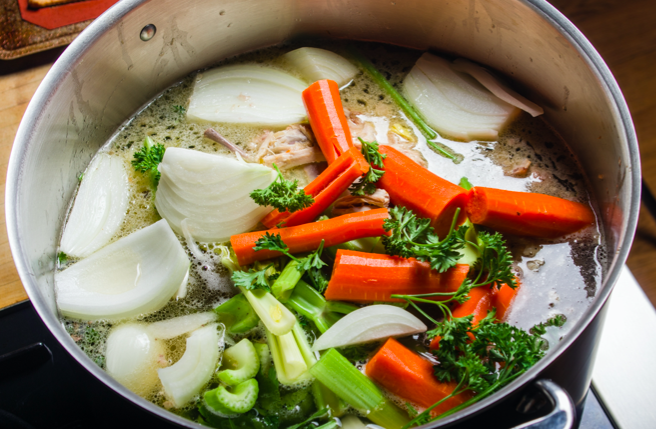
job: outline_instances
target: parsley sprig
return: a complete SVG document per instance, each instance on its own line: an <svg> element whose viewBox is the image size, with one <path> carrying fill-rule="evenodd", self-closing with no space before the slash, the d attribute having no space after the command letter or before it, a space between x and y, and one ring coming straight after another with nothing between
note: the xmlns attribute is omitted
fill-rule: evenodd
<svg viewBox="0 0 656 429"><path fill-rule="evenodd" d="M370 195L376 191L375 183L381 178L384 173L383 167L384 169L383 159L387 157L379 152L379 144L376 142L368 142L359 137L358 138L361 143L361 152L370 166L369 171L363 175L360 179L349 187L350 194L359 196Z"/></svg>
<svg viewBox="0 0 656 429"><path fill-rule="evenodd" d="M278 174L275 180L265 189L255 189L250 195L253 200L259 205L265 206L270 205L281 211L286 211L290 213L304 209L314 203L314 198L306 194L303 189L298 188L298 180L289 181L285 179L277 166L272 164Z"/></svg>
<svg viewBox="0 0 656 429"><path fill-rule="evenodd" d="M142 149L134 153L134 158L131 162L136 171L150 174L152 178L154 186L157 187L161 175L158 170L158 166L162 161L165 152L165 148L162 144L156 143L149 137L146 137Z"/></svg>
<svg viewBox="0 0 656 429"><path fill-rule="evenodd" d="M271 264L260 270L249 269L248 271L234 271L231 278L236 286L245 288L249 290L262 289L270 293L270 284L277 276L277 274L273 268L273 264Z"/></svg>
<svg viewBox="0 0 656 429"><path fill-rule="evenodd" d="M413 257L421 261L429 262L432 268L441 273L453 267L461 257L459 250L464 248L466 228L461 227L456 230L455 225L459 212L459 208L456 212L449 233L441 241L430 224L430 219L417 217L412 211L400 206L397 206L389 210L389 218L385 220L383 227L387 231L392 231L391 237L383 236L383 243L388 254L408 258Z"/></svg>
<svg viewBox="0 0 656 429"><path fill-rule="evenodd" d="M297 262L297 270L301 272L306 272L315 288L322 292L327 286L327 281L320 270L327 265L321 258L324 245L324 239L319 246L320 247L303 258L298 258L291 254L288 247L284 242L280 234L273 234L266 232L264 236L257 240L256 245L252 248L256 251L263 250L279 251L291 259Z"/></svg>
<svg viewBox="0 0 656 429"><path fill-rule="evenodd" d="M523 330L505 323L495 323L495 312L492 311L474 327L472 322L473 316L451 319L438 323L434 333L441 336L440 347L434 354L439 362L434 368L436 378L443 382L456 381L457 385L453 392L415 417L404 428L442 418L458 411L488 396L525 372L544 356L544 340L539 336L530 334ZM472 398L435 418L431 418L430 412L446 400L465 391L472 391L476 393ZM470 334L474 334L474 340L470 340Z"/></svg>

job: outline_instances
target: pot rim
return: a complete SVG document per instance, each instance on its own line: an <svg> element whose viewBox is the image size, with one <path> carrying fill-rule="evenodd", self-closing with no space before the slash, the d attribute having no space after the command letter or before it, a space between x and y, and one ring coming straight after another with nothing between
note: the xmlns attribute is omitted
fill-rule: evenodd
<svg viewBox="0 0 656 429"><path fill-rule="evenodd" d="M34 307L50 331L75 359L96 377L122 396L159 417L190 428L199 428L204 426L183 418L155 405L125 388L94 363L75 343L62 327L60 320L52 313L46 300L40 293L18 233L17 192L24 157L35 126L41 118L43 107L47 105L50 97L58 88L61 82L72 70L74 66L104 33L112 28L125 16L150 0L123 0L118 2L88 26L61 55L44 78L30 102L18 129L11 152L6 183L5 212L9 242L13 258L20 278ZM606 277L598 296L574 328L547 355L520 377L496 393L469 407L439 421L439 426L449 424L478 414L495 402L504 400L520 388L534 380L574 342L597 315L607 300L618 277L629 252L637 224L640 205L640 189L641 177L638 144L629 110L618 85L605 62L584 35L560 12L544 0L516 0L528 7L552 25L577 51L596 76L613 105L618 124L618 134L626 139L630 165L631 201L626 230L619 246L614 264L608 268Z"/></svg>

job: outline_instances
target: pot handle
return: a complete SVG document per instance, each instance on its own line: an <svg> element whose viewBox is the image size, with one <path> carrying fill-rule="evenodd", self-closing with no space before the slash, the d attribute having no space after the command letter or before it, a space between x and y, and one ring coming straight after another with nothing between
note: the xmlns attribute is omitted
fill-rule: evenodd
<svg viewBox="0 0 656 429"><path fill-rule="evenodd" d="M535 381L535 386L539 388L548 399L553 407L553 410L547 415L515 427L512 429L571 429L574 425L576 414L576 410L573 402L568 393L557 384L552 381L547 379Z"/></svg>

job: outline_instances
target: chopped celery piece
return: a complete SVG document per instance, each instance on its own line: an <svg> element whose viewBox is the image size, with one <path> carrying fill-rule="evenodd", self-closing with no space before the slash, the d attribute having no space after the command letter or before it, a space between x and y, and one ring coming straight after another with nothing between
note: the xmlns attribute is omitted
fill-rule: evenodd
<svg viewBox="0 0 656 429"><path fill-rule="evenodd" d="M261 343L254 343L253 345L258 355L259 360L260 364L260 368L258 374L263 375L267 375L272 362L270 350L267 344Z"/></svg>
<svg viewBox="0 0 656 429"><path fill-rule="evenodd" d="M313 379L308 370L316 361L312 353L305 334L297 322L290 333L280 336L267 331L267 340L270 348L278 379L281 384L288 385L292 385Z"/></svg>
<svg viewBox="0 0 656 429"><path fill-rule="evenodd" d="M305 271L298 269L299 262L296 260L292 260L287 264L271 287L271 292L275 297L283 302L285 302L293 292L294 288L301 278Z"/></svg>
<svg viewBox="0 0 656 429"><path fill-rule="evenodd" d="M314 396L314 401L317 409L328 409L331 417L340 417L345 413L348 407L338 396L319 381L315 380L312 386L312 392Z"/></svg>
<svg viewBox="0 0 656 429"><path fill-rule="evenodd" d="M297 320L292 313L270 293L261 289L251 290L240 287L240 289L247 299L267 329L276 335L283 335L290 332Z"/></svg>
<svg viewBox="0 0 656 429"><path fill-rule="evenodd" d="M242 339L239 343L225 350L222 362L222 370L218 372L217 376L221 382L229 386L234 386L240 384L249 379L253 378L258 373L260 366L260 360L255 347L248 339Z"/></svg>
<svg viewBox="0 0 656 429"><path fill-rule="evenodd" d="M327 248L334 258L338 249L357 251L369 253L375 253L384 254L386 253L385 248L380 237L366 237L346 242Z"/></svg>
<svg viewBox="0 0 656 429"><path fill-rule="evenodd" d="M226 325L228 334L237 334L246 332L256 327L259 322L259 318L246 298L244 294L238 294L215 308L214 311L219 317L220 321Z"/></svg>
<svg viewBox="0 0 656 429"><path fill-rule="evenodd" d="M407 415L402 410L385 398L377 386L354 366L335 349L329 349L310 370L310 373L342 399L358 411L365 414L370 420L389 429L400 429L410 421Z"/></svg>
<svg viewBox="0 0 656 429"><path fill-rule="evenodd" d="M211 410L218 414L224 414L228 415L237 413L242 414L250 410L254 406L258 396L259 391L258 382L254 379L249 379L234 387L231 393L226 387L221 386L205 393L204 398L206 406Z"/></svg>
<svg viewBox="0 0 656 429"><path fill-rule="evenodd" d="M344 315L358 309L357 306L336 301L328 301L315 289L303 281L299 281L292 294L285 303L300 314L312 320L322 334L327 330Z"/></svg>

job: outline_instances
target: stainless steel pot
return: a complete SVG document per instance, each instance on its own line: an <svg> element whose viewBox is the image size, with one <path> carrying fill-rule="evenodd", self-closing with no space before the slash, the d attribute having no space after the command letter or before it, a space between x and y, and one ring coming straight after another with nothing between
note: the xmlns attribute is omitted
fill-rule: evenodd
<svg viewBox="0 0 656 429"><path fill-rule="evenodd" d="M190 428L196 425L151 404L124 388L94 364L75 344L59 323L53 291L55 252L67 206L77 184L77 175L117 127L157 94L186 74L233 55L308 35L378 41L418 48L451 52L478 61L503 72L538 95L547 118L572 145L588 177L598 207L607 246L607 269L595 301L570 334L530 371L498 393L438 423L441 427L492 409L495 404L514 403L526 386L539 377L552 377L567 389L575 404L581 404L590 381L590 370L604 305L628 253L638 217L640 177L638 148L630 116L617 84L601 58L581 33L547 2L539 0L225 0L122 0L88 27L63 54L45 78L28 107L17 134L9 163L6 193L6 217L11 249L22 281L40 316L59 341L86 369L122 395L158 415Z"/></svg>

